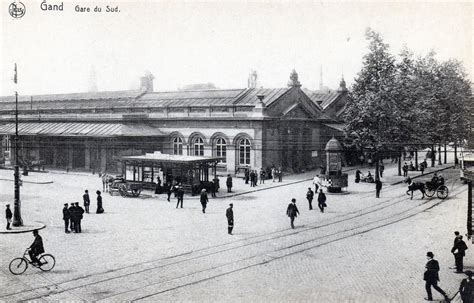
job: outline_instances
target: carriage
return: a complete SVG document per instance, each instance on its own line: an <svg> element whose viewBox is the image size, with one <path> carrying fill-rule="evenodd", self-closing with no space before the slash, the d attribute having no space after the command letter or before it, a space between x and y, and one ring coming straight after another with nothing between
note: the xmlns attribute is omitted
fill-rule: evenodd
<svg viewBox="0 0 474 303"><path fill-rule="evenodd" d="M443 199L443 200L447 198L449 193L448 187L444 185L444 179L440 179L436 182L429 182L429 181L425 183L425 193L428 197L432 197L436 194L438 198Z"/></svg>
<svg viewBox="0 0 474 303"><path fill-rule="evenodd" d="M430 181L424 182L426 183L413 182L409 176L405 181L405 183L408 183L408 187L407 194L410 195L411 193L411 200L413 197L413 192L419 189L422 193L424 199L424 196L432 197L436 194L438 198L445 200L448 197L449 191L445 183L443 178L441 178Z"/></svg>

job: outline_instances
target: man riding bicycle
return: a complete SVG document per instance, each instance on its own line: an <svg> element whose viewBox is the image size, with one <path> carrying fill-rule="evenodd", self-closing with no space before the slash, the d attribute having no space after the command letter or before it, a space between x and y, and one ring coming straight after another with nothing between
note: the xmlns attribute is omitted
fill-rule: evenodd
<svg viewBox="0 0 474 303"><path fill-rule="evenodd" d="M45 252L44 249L43 244L42 237L39 235L38 230L33 230L33 234L35 238L34 242L30 245L28 253L31 259L32 263L32 264L36 264L41 265L39 259L38 261L37 256Z"/></svg>

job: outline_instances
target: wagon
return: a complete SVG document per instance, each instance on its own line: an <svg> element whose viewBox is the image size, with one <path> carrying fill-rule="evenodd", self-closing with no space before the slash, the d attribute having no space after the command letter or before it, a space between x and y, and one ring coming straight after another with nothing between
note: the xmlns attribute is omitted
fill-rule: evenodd
<svg viewBox="0 0 474 303"><path fill-rule="evenodd" d="M133 182L129 182L124 179L125 178L120 177L116 178L115 178L109 182L108 190L110 195L114 195L116 193L120 194L123 197L138 197L143 189L143 185L141 183Z"/></svg>
<svg viewBox="0 0 474 303"><path fill-rule="evenodd" d="M436 182L436 185L431 182L426 182L425 185L425 193L428 197L432 197L436 194L438 198L442 199L446 199L448 196L449 192L448 188L444 184L444 180L442 181Z"/></svg>

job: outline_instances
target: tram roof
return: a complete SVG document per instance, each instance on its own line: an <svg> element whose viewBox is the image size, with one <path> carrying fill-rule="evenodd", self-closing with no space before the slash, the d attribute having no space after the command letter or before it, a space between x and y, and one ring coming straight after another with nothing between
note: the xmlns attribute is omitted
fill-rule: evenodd
<svg viewBox="0 0 474 303"><path fill-rule="evenodd" d="M136 156L124 156L121 158L123 162L124 161L149 162L164 162L185 163L198 163L196 162L206 163L219 161L223 159L222 157L195 156L178 155L164 154L160 152L155 152L153 153L148 153L144 155Z"/></svg>

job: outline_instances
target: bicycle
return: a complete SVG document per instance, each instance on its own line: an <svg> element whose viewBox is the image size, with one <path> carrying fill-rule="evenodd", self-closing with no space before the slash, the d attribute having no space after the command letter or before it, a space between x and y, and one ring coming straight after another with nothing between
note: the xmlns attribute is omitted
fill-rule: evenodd
<svg viewBox="0 0 474 303"><path fill-rule="evenodd" d="M38 257L40 264L33 263L28 256L28 249L26 249L22 257L15 258L10 262L9 267L10 272L15 275L19 275L25 272L28 267L28 263L35 267L45 272L49 271L53 269L55 265L55 259L53 255L49 254L43 254Z"/></svg>

